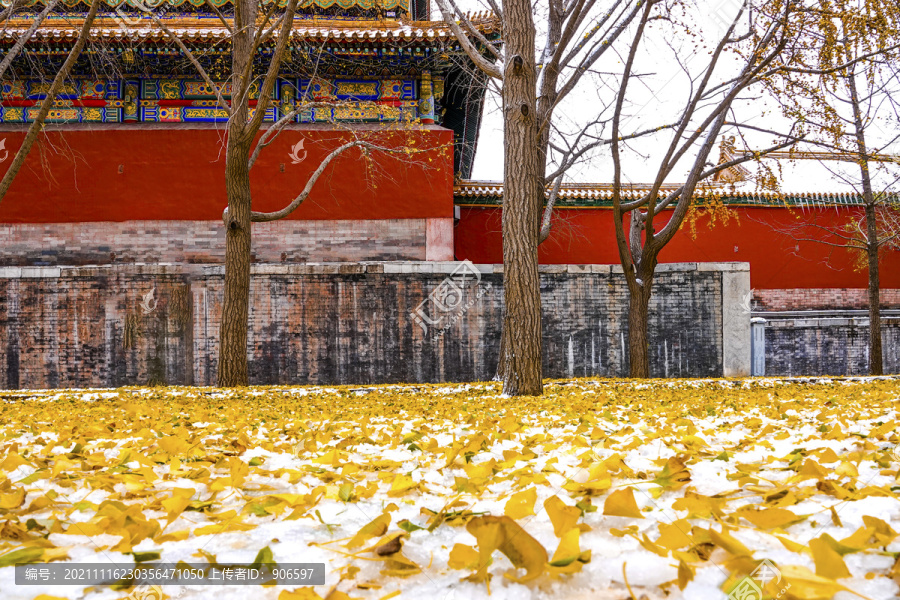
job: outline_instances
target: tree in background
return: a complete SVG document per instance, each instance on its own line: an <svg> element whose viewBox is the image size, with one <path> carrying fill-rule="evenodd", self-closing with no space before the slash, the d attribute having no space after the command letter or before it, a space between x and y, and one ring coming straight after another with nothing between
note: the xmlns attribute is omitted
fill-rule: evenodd
<svg viewBox="0 0 900 600"><path fill-rule="evenodd" d="M868 274L869 346L869 373L875 375L883 374L883 359L880 302L879 256L889 247L896 247L900 206L897 194L900 175L896 158L884 155L900 138L900 3L875 0L834 0L809 2L797 17L802 24L796 52L790 65L766 82L779 101L785 117L802 121L810 146L828 153L813 153L811 157L852 164L857 171L829 167L833 175L853 187L862 199L862 214L852 214L843 226L827 226L806 217L789 232L797 238L860 251Z"/></svg>
<svg viewBox="0 0 900 600"><path fill-rule="evenodd" d="M667 43L672 56L660 57L658 50L652 50L654 60L680 65L689 83L671 134L654 138L660 142L649 149L647 162L655 163L652 186L642 197L627 202L623 197L623 145L621 125L632 90L631 84L642 48L651 42L650 26L655 19L667 23L666 36L683 27L683 38L691 39L695 24L675 17L674 7L659 0L650 0L643 5L625 61L615 105L612 124L613 207L616 241L629 293L628 327L629 335L629 372L631 377L649 377L648 309L659 254L674 237L691 210L695 190L716 174L744 162L793 145L800 139L796 123L789 123L768 148L713 165L708 161L715 142L727 128L742 136L743 126L736 115L735 105L750 88L758 86L791 59L792 43L796 36L793 20L800 3L794 0L749 7L745 3L730 20L724 33L714 38L709 48ZM640 113L652 115L674 101L675 94L657 94L650 102L640 107ZM669 193L662 193L663 184L675 177L682 183ZM699 69L689 70L690 57L708 56ZM749 23L747 31L739 33L738 26L746 19Z"/></svg>
<svg viewBox="0 0 900 600"><path fill-rule="evenodd" d="M248 385L248 360L247 353L251 251L251 223L273 221L287 217L302 204L332 161L355 147L366 161L373 151L407 157L434 149L409 147L401 148L378 145L360 135L336 148L324 158L310 176L301 192L281 210L266 213L253 211L250 172L260 153L302 111L316 108L318 104L309 100L308 90L299 95L300 102L276 122L263 128L265 112L273 106L273 93L291 36L298 0L288 0L283 8L260 0L234 0L232 14L219 13L220 21L230 32L230 65L227 70L231 85L228 99L195 55L159 18L153 15L153 21L180 49L216 96L219 108L227 115L226 158L225 175L228 206L223 215L226 237L224 297L220 330L217 383L221 387ZM255 58L263 46L271 50L265 72L257 73L254 68Z"/></svg>
<svg viewBox="0 0 900 600"><path fill-rule="evenodd" d="M66 80L88 41L90 32L102 0L92 0L89 10L83 21L76 40L62 65L55 73L47 93L29 127L22 143L16 152L11 163L0 181L0 202L4 198L43 128L46 118L62 90ZM57 5L58 0L54 0L45 6L43 10L34 17L31 25L16 42L0 63L0 82L3 81L9 67L27 43L31 40L41 24ZM16 16L16 12L25 6L25 2L15 1L0 13L0 33L5 32L10 21Z"/></svg>
<svg viewBox="0 0 900 600"><path fill-rule="evenodd" d="M542 387L541 299L538 266L538 245L549 237L556 196L568 171L592 150L610 142L599 134L607 122L602 119L603 105L574 132L565 133L557 124L560 104L577 88L586 74L592 73L594 65L612 49L616 41L641 12L645 1L634 3L616 0L603 4L593 0L551 0L533 5L527 0L487 0L490 9L502 17L503 51L482 36L453 0L436 0L443 16L471 61L499 87L504 125L504 176L502 218L505 306L498 371L506 395L541 395ZM540 31L547 36L538 53L534 13L547 18Z"/></svg>

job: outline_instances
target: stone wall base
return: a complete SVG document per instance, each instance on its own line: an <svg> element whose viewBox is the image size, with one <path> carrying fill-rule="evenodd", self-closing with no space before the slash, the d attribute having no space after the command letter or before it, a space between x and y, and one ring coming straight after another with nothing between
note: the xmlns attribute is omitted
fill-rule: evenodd
<svg viewBox="0 0 900 600"><path fill-rule="evenodd" d="M220 264L224 262L225 236L221 221L168 221L151 221L0 224L0 266L95 265L102 264L163 263ZM253 225L253 261L260 263L343 262L407 260L453 260L453 218L442 219L322 220L283 220Z"/></svg>
<svg viewBox="0 0 900 600"><path fill-rule="evenodd" d="M489 380L496 373L502 311L502 266L452 262L363 262L301 265L265 264L252 266L248 350L252 384L352 384ZM0 388L102 387L152 383L214 385L223 285L222 266L133 264L95 267L0 267ZM740 302L750 293L747 263L660 264L650 308L650 373L660 377L705 377L749 374L749 314ZM550 265L542 267L544 377L621 376L627 373L627 288L620 268L603 265Z"/></svg>

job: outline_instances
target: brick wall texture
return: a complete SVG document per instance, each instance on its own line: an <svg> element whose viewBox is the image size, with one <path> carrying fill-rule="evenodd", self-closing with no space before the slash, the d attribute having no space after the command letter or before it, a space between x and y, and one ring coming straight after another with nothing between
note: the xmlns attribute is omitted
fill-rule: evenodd
<svg viewBox="0 0 900 600"><path fill-rule="evenodd" d="M797 318L793 319L767 319L765 333L766 375L864 375L869 373L868 318ZM900 373L900 317L888 317L882 319L883 368L885 373Z"/></svg>
<svg viewBox="0 0 900 600"><path fill-rule="evenodd" d="M220 264L224 262L225 234L221 221L149 221L19 224L0 224L0 266L63 265L88 265L130 263L185 263ZM253 260L260 263L413 260L426 260L426 219L388 219L384 220L284 220L253 225Z"/></svg>
<svg viewBox="0 0 900 600"><path fill-rule="evenodd" d="M460 263L384 263L331 265L259 265L252 271L249 346L251 383L268 384L472 381L490 379L496 370L502 309L502 275L487 265L481 275L451 276L455 289L445 280ZM88 387L155 383L214 384L223 281L221 267L116 265L103 267L0 269L0 388ZM627 369L627 292L622 276L605 267L544 267L541 276L544 323L545 377L624 375ZM722 373L722 272L694 270L660 271L651 305L650 341L652 373L657 376L716 376Z"/></svg>
<svg viewBox="0 0 900 600"><path fill-rule="evenodd" d="M825 310L864 310L868 309L867 289L815 288L799 288L795 289L753 289L753 310L770 311ZM880 293L882 308L900 308L900 289L882 289Z"/></svg>

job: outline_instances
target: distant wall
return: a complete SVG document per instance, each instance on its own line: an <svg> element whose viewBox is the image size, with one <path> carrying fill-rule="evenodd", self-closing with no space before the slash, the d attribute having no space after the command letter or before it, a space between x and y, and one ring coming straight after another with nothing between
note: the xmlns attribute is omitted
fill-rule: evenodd
<svg viewBox="0 0 900 600"><path fill-rule="evenodd" d="M722 220L722 214L713 225L708 216L699 216L693 224L687 223L661 252L659 258L661 263L706 262L746 262L750 264L753 291L787 289L852 288L864 289L867 284L867 272L856 268L858 256L855 251L840 249L815 241L801 241L789 232L796 227L798 211L780 207L730 206L727 222ZM558 205L554 210L554 221L549 238L539 246L539 260L545 264L618 264L619 260L614 231L613 211L606 207L572 208ZM459 206L460 218L455 229L455 250L457 259L483 263L502 262L502 210L498 207ZM857 223L859 209L826 207L804 209L802 215L810 217L814 215L817 223L839 231L846 222ZM881 286L887 289L900 289L900 251L887 251L881 258ZM695 229L697 236L692 235L691 224Z"/></svg>
<svg viewBox="0 0 900 600"><path fill-rule="evenodd" d="M786 289L753 289L753 309L761 311L839 310L868 310L868 290L864 288L790 288ZM880 291L880 305L886 309L900 309L900 289L883 287Z"/></svg>
<svg viewBox="0 0 900 600"><path fill-rule="evenodd" d="M252 270L249 351L251 382L259 384L300 383L349 383L466 381L491 379L496 369L502 309L502 266L479 264L477 274L454 262L394 262L317 265L255 265ZM97 267L0 267L0 388L34 388L162 383L214 384L223 277L221 266L185 265L118 265ZM651 304L650 346L652 375L668 377L738 375L749 373L749 316L741 302L749 292L749 272L743 263L660 265ZM606 266L553 265L542 267L541 281L544 323L544 376L621 376L627 372L627 289L619 269Z"/></svg>
<svg viewBox="0 0 900 600"><path fill-rule="evenodd" d="M767 316L761 313L765 320L765 375L868 375L870 361L868 341L869 329L869 318L862 316L818 316L814 314L787 316ZM882 342L883 368L885 373L900 373L900 314L893 310L882 317Z"/></svg>
<svg viewBox="0 0 900 600"><path fill-rule="evenodd" d="M0 223L73 223L170 220L219 221L227 202L225 183L225 128L215 124L95 124L50 126L35 144L0 206ZM363 125L347 130L333 125L288 125L260 154L250 175L254 210L268 212L282 209L300 193L323 158L340 145L358 138L386 148L404 149L414 145L421 153L371 151L371 160L364 159L359 148L349 149L333 160L312 189L307 199L287 218L291 220L353 220L451 218L453 214L453 131L435 125L395 129ZM0 126L0 135L10 156L19 148L26 131L19 125Z"/></svg>
<svg viewBox="0 0 900 600"><path fill-rule="evenodd" d="M139 263L224 263L225 231L221 221L141 221L120 222L0 224L0 266L40 266ZM253 228L253 261L263 263L391 261L396 260L449 260L453 258L452 239L453 218L341 220L285 220L255 224Z"/></svg>

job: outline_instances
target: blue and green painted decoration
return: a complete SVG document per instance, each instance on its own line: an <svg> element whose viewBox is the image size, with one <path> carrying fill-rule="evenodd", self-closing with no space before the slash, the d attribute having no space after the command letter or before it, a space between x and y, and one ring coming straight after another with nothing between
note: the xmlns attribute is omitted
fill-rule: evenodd
<svg viewBox="0 0 900 600"><path fill-rule="evenodd" d="M265 120L271 122L308 103L313 103L310 107L299 111L294 120L299 123L350 122L391 122L420 120L426 123L435 122L435 108L443 89L443 80L434 79L426 72L419 81L408 79L365 80L359 79L293 79L281 80L273 93L274 106L266 112ZM216 93L202 80L148 78L119 81L82 80L66 85L48 116L48 123L96 123L141 122L165 123L220 122L227 119L226 113L217 106ZM0 122L20 123L33 121L50 83L34 81L3 82L0 95ZM224 97L230 98L230 82L216 82ZM251 105L258 97L258 88L251 91Z"/></svg>

